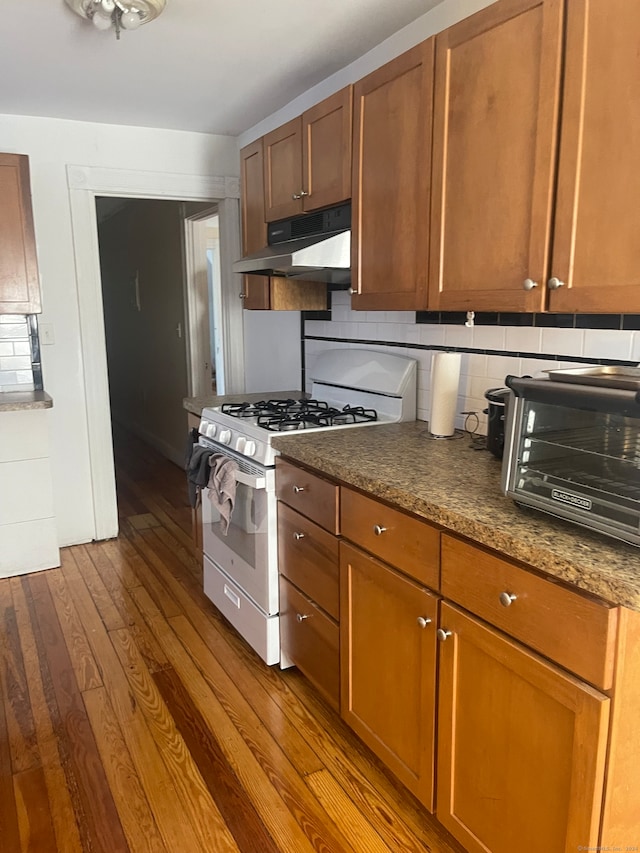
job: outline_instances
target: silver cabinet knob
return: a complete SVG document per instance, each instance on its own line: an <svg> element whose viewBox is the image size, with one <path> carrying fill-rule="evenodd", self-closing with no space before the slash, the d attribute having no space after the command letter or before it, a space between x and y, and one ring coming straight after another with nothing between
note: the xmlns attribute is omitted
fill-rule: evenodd
<svg viewBox="0 0 640 853"><path fill-rule="evenodd" d="M523 284L523 288L525 291L529 291L537 287L539 283L535 281L530 278L528 278L524 280Z"/></svg>
<svg viewBox="0 0 640 853"><path fill-rule="evenodd" d="M453 635L451 631L445 629L439 628L436 633L437 633L437 638L442 642L446 641L449 636Z"/></svg>
<svg viewBox="0 0 640 853"><path fill-rule="evenodd" d="M417 622L420 627L424 629L429 624L431 624L432 620L431 618L427 617L417 617Z"/></svg>
<svg viewBox="0 0 640 853"><path fill-rule="evenodd" d="M551 277L548 282L548 288L551 290L556 290L564 286L565 286L565 282L564 282L556 277Z"/></svg>
<svg viewBox="0 0 640 853"><path fill-rule="evenodd" d="M300 193L295 193L291 196L293 200L298 200L309 195L308 191L301 190Z"/></svg>
<svg viewBox="0 0 640 853"><path fill-rule="evenodd" d="M296 540L300 540L304 538L305 538L305 534L301 532L294 532L292 537Z"/></svg>
<svg viewBox="0 0 640 853"><path fill-rule="evenodd" d="M293 488L294 493L296 493L297 494L305 491L304 487L302 487L294 485Z"/></svg>
<svg viewBox="0 0 640 853"><path fill-rule="evenodd" d="M298 613L296 616L297 621L300 623L309 618L309 614L302 614Z"/></svg>
<svg viewBox="0 0 640 853"><path fill-rule="evenodd" d="M351 295L356 294L357 292L357 290L352 287L349 287L348 289L348 293Z"/></svg>
<svg viewBox="0 0 640 853"><path fill-rule="evenodd" d="M502 606L507 607L511 606L511 605L517 598L516 594L512 594L505 591L499 595L499 600Z"/></svg>
<svg viewBox="0 0 640 853"><path fill-rule="evenodd" d="M241 299L245 299L247 298L247 294L243 292L240 292L239 294L239 298Z"/></svg>
<svg viewBox="0 0 640 853"><path fill-rule="evenodd" d="M374 533L376 536L380 536L381 534L387 530L388 529L384 527L379 525L374 525L373 529Z"/></svg>

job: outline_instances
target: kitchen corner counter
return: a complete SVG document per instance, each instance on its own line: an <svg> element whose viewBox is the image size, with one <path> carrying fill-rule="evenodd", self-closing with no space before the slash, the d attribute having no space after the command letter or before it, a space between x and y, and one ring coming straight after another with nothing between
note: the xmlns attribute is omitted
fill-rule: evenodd
<svg viewBox="0 0 640 853"><path fill-rule="evenodd" d="M472 449L467 438L449 441L429 439L425 421L274 437L273 446L289 459L312 468L346 485L350 485L520 562L614 603L640 611L640 549L600 535L516 504L500 492L501 464L486 451Z"/></svg>
<svg viewBox="0 0 640 853"><path fill-rule="evenodd" d="M238 403L245 402L256 403L268 399L299 399L309 396L301 391L277 391L275 392L266 391L257 393L245 393L230 395L215 395L213 394L187 398L183 398L183 408L200 418L203 409L209 407L214 407L229 403Z"/></svg>
<svg viewBox="0 0 640 853"><path fill-rule="evenodd" d="M45 409L52 408L53 401L49 394L43 391L32 391L6 392L0 393L0 412Z"/></svg>

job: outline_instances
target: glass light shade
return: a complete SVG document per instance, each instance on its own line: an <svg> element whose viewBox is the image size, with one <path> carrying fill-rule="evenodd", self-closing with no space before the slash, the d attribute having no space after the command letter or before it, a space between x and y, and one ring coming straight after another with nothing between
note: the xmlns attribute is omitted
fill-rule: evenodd
<svg viewBox="0 0 640 853"><path fill-rule="evenodd" d="M122 29L134 29L153 20L162 13L166 5L166 0L65 0L65 4L76 14L86 19L93 21L95 26L100 29L107 29L111 26L113 9L122 13ZM106 21L109 26L102 26L99 20ZM132 15L125 21L123 16Z"/></svg>
<svg viewBox="0 0 640 853"><path fill-rule="evenodd" d="M101 14L95 13L91 19L94 26L99 30L107 30L111 28L112 24L111 17L105 17Z"/></svg>
<svg viewBox="0 0 640 853"><path fill-rule="evenodd" d="M139 14L134 11L128 11L121 14L120 23L123 28L127 30L133 30L138 28L142 24L142 20Z"/></svg>

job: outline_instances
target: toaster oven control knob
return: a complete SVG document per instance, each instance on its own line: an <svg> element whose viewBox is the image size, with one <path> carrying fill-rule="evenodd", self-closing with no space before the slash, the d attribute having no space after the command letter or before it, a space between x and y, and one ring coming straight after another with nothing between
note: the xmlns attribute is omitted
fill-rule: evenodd
<svg viewBox="0 0 640 853"><path fill-rule="evenodd" d="M548 282L548 288L551 290L556 290L564 286L565 286L565 282L564 282L556 277L551 277Z"/></svg>
<svg viewBox="0 0 640 853"><path fill-rule="evenodd" d="M499 598L501 605L505 607L509 607L517 598L516 594L512 594L505 591L500 594Z"/></svg>
<svg viewBox="0 0 640 853"><path fill-rule="evenodd" d="M231 430L225 429L220 432L219 437L220 443L227 445L230 443L231 437Z"/></svg>
<svg viewBox="0 0 640 853"><path fill-rule="evenodd" d="M237 451L242 453L245 452L246 440L245 436L239 436L236 441L235 448Z"/></svg>
<svg viewBox="0 0 640 853"><path fill-rule="evenodd" d="M538 286L538 282L535 281L530 278L526 278L523 283L523 288L526 292L532 290Z"/></svg>
<svg viewBox="0 0 640 853"><path fill-rule="evenodd" d="M247 440L245 445L244 450L245 455L251 457L255 456L256 450L256 446L255 442L251 440Z"/></svg>

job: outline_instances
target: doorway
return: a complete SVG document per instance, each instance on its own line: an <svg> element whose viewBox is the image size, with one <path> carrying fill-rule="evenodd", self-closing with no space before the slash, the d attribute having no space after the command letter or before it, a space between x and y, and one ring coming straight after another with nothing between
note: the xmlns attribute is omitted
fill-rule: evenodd
<svg viewBox="0 0 640 853"><path fill-rule="evenodd" d="M182 202L166 200L107 198L97 197L96 208L110 400L112 422L132 433L179 466L183 464L186 416L182 401L190 395L189 332L192 322L189 309L183 239L185 206ZM205 288L203 311L207 325L212 311L207 304L209 291ZM189 205L201 211L210 205ZM201 261L206 272L206 255Z"/></svg>
<svg viewBox="0 0 640 853"><path fill-rule="evenodd" d="M231 262L240 255L239 202L239 182L237 178L190 174L169 174L161 172L142 172L71 165L67 169L75 262L78 287L78 302L81 331L82 363L87 411L87 434L92 482L93 513L95 522L93 539L99 540L117 536L118 529L108 381L95 205L96 196L172 199L217 202L220 219L220 240L223 346L225 350L226 393L242 393L244 389L244 357L242 311L236 278L231 271Z"/></svg>

